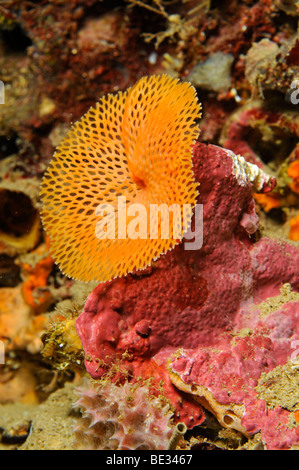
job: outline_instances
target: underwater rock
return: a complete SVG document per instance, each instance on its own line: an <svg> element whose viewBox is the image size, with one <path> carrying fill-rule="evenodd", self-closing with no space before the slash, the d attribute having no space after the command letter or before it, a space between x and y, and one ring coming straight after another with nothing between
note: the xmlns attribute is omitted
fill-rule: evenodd
<svg viewBox="0 0 299 470"><path fill-rule="evenodd" d="M214 91L215 92L227 91L231 85L231 67L234 60L233 54L227 53L216 52L209 57L206 61L198 63L191 71L187 78L187 80L192 82L196 87Z"/></svg>
<svg viewBox="0 0 299 470"><path fill-rule="evenodd" d="M295 426L290 426L292 415L286 408L282 397L281 406L274 406L266 400L261 400L255 390L261 375L285 363L294 355L295 349L292 345L299 344L298 323L298 299L296 304L292 302L286 302L281 310L271 313L267 319L262 319L258 314L259 322L254 330L246 329L235 331L229 335L223 335L215 347L201 348L194 350L181 350L169 365L171 379L176 387L185 392L189 393L201 404L212 412L223 426L237 430L248 436L261 431L261 438L267 449L286 449L299 444L299 428ZM281 397L285 394L285 383L281 380L279 391ZM298 391L294 389L295 408L299 406L299 396ZM292 362L291 367L298 369L298 363Z"/></svg>
<svg viewBox="0 0 299 470"><path fill-rule="evenodd" d="M245 77L251 86L254 95L265 98L265 93L271 91L277 91L284 94L287 101L293 104L291 97L293 90L292 83L297 80L299 68L298 57L299 37L298 32L289 38L285 38L280 46L275 42L265 38L253 43L246 55L245 60L246 65L245 70Z"/></svg>
<svg viewBox="0 0 299 470"><path fill-rule="evenodd" d="M239 153L249 162L253 163L260 167L265 169L267 163L275 161L277 166L292 156L296 151L299 133L299 127L298 114L295 108L290 110L285 110L269 106L260 100L256 100L247 103L230 116L223 127L220 139L220 144L238 154Z"/></svg>
<svg viewBox="0 0 299 470"><path fill-rule="evenodd" d="M126 352L132 356L128 362L133 376L146 370L145 364L153 361L168 372L167 362L173 353L180 350L172 363L174 367L179 364L181 355L186 355L186 361L204 374L205 367L201 368L196 364L213 364L223 377L219 379L224 388L228 373L236 394L220 392L212 398L218 402L220 411L215 412L206 397L198 402L216 415L222 424L247 434L253 431L246 421L248 414L244 407L245 399L252 399L252 392L261 374L282 363L288 359L287 349L279 355L277 350L281 331L276 328L277 341L266 333L268 327L264 323L253 335L240 338L232 345L230 336L235 329L256 328L260 319L258 311L251 308L270 297L278 295L281 283L288 283L295 290L299 288L298 262L299 258L298 249L294 244L264 237L256 241L254 233L257 229L257 216L254 209L252 191L262 190L267 191L274 181L254 165L242 166L242 159L231 152L212 145L196 144L194 148L194 169L196 180L201 183L198 202L203 204L203 244L200 250L186 250L186 241L158 259L146 272L141 271L97 286L88 297L84 310L75 322L86 355L85 362L86 368L93 378L100 378L118 356ZM299 330L296 317L298 304L285 299L282 309L286 308L282 315L293 326L288 341L296 340ZM193 382L201 386L201 374L197 378L191 374L190 387ZM236 392L243 383L247 384L241 391L242 399ZM171 389L168 383L165 393L167 397ZM212 383L215 373L211 372L209 379ZM161 373L156 373L156 379L161 380ZM254 428L254 432L258 431L258 423ZM215 387L219 380L214 379Z"/></svg>
<svg viewBox="0 0 299 470"><path fill-rule="evenodd" d="M250 84L253 89L258 88L262 75L265 75L267 71L271 66L279 52L279 46L275 43L265 38L258 42L259 43L254 43L247 53L246 58L246 64L245 75Z"/></svg>
<svg viewBox="0 0 299 470"><path fill-rule="evenodd" d="M113 11L96 18L88 19L78 33L77 45L79 50L83 50L85 55L86 54L98 56L103 53L117 55L116 50L124 47L128 38L125 33L123 16L121 11Z"/></svg>

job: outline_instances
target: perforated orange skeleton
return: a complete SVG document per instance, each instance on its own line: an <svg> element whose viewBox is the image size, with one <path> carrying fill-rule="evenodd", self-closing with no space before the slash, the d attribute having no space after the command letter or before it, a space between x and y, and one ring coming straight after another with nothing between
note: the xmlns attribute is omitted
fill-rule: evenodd
<svg viewBox="0 0 299 470"><path fill-rule="evenodd" d="M164 75L141 78L133 87L124 92L105 96L78 121L74 125L56 151L43 179L41 193L43 206L41 215L44 226L50 237L50 246L52 257L66 275L86 282L93 280L102 282L148 266L152 261L179 243L190 221L198 193L192 167L192 146L199 133L196 121L200 116L200 105L197 100L195 90L192 85ZM99 205L108 204L115 209L117 216L119 198L125 196L127 206L134 203L142 204L148 214L147 237L141 238L120 237L118 224L116 216L115 238L96 236L96 225L105 217L95 212ZM189 213L184 214L179 235L170 230L168 239L149 237L150 204L165 204L169 207L173 204L190 205Z"/></svg>

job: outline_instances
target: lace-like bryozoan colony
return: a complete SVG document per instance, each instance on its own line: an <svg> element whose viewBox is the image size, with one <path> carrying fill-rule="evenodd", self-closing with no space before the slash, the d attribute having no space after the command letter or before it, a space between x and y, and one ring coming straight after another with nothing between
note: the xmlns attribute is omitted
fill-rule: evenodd
<svg viewBox="0 0 299 470"><path fill-rule="evenodd" d="M41 189L43 224L50 237L50 246L52 257L66 275L84 281L96 280L102 282L148 266L152 261L175 246L181 239L190 221L198 193L192 167L192 146L199 133L196 121L200 116L200 105L197 100L195 90L191 84L181 82L166 75L141 78L134 86L126 91L104 97L74 124L66 137L57 149L44 176ZM149 231L150 219L150 204L165 204L169 207L173 204L190 205L190 209L181 220L179 237L175 239L170 212L169 223L169 238L160 237L161 216L159 220L158 238L151 239ZM127 208L132 203L142 204L147 214L147 238L129 238L120 233L119 217L119 196L125 196ZM115 237L100 238L96 236L96 226L105 217L95 213L99 204L109 204L113 207ZM127 217L127 227L133 217Z"/></svg>

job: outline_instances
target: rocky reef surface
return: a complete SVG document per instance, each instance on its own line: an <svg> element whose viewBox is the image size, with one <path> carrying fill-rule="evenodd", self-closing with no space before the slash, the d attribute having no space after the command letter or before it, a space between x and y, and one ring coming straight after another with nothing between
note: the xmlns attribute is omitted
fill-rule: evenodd
<svg viewBox="0 0 299 470"><path fill-rule="evenodd" d="M0 4L0 449L68 449L72 448L151 449L280 449L298 448L299 442L299 152L298 141L299 69L298 2L277 0L207 2L150 0L44 1L33 3L11 0ZM143 76L164 73L193 83L203 107L199 138L193 149L194 176L199 185L198 204L202 205L204 223L191 225L200 248L191 250L192 241L187 239L143 270L102 284L78 282L62 274L49 253L49 239L40 222L40 183L57 145L63 140L71 124L79 119L101 96L128 88ZM107 416L114 416L109 425Z"/></svg>

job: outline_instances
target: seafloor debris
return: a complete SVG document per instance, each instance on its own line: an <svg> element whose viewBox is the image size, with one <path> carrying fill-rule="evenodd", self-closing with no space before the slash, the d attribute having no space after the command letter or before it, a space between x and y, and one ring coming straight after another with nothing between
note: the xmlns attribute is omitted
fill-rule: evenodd
<svg viewBox="0 0 299 470"><path fill-rule="evenodd" d="M117 388L120 409L126 401L125 391L140 386L140 398L150 382L153 395L150 412L158 414L163 424L152 445L167 448L176 425L188 428L176 448L198 450L299 448L298 349L298 289L299 192L298 149L299 69L298 0L240 0L232 1L162 0L85 0L23 2L19 0L3 0L0 5L0 449L71 449L78 434L82 448L96 436L85 432L85 424L90 422L88 392ZM122 92L143 77L165 73L185 81L192 80L203 108L199 140L194 151L195 175L200 184L198 201L203 204L203 244L200 250L183 250L183 243L144 270L101 285L76 282L63 275L49 254L49 243L40 221L39 186L55 150L66 137L70 127L107 93ZM82 410L71 408L78 398L73 389L81 387ZM160 416L166 402L171 404L172 415ZM82 375L90 382L85 388L80 385ZM101 419L95 429L104 436ZM82 415L86 404L87 416Z"/></svg>

